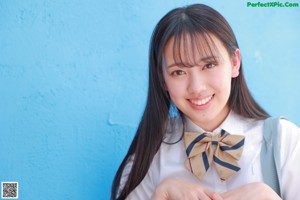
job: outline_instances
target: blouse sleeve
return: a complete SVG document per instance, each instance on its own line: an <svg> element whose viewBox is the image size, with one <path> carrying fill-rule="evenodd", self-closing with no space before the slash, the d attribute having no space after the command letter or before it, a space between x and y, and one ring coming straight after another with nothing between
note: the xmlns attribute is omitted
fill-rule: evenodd
<svg viewBox="0 0 300 200"><path fill-rule="evenodd" d="M290 122L286 120L280 120L279 127L280 134L281 140L281 147L280 151L281 157L281 163L282 177L281 181L282 191L282 195L284 200L292 200L300 198L300 189L299 191L300 180L300 130L297 126Z"/></svg>
<svg viewBox="0 0 300 200"><path fill-rule="evenodd" d="M139 200L137 199L146 200L151 200L151 198L156 188L156 182L158 178L158 174L157 165L158 164L157 155L156 155L153 160L147 173L142 181L129 195L126 199L127 200Z"/></svg>
<svg viewBox="0 0 300 200"><path fill-rule="evenodd" d="M126 200L139 200L137 199L146 200L150 200L154 192L155 188L154 179L157 175L157 170L152 169L156 167L157 157L155 156L151 165L147 173L141 183L127 196ZM133 163L134 157L131 157L127 162L127 163L124 169L121 177L120 184L118 192L118 196L124 187L126 183L132 167Z"/></svg>
<svg viewBox="0 0 300 200"><path fill-rule="evenodd" d="M134 156L131 156L128 160L124 169L122 173L122 174L118 190L118 192L117 196L119 196L121 191L122 191L128 179L128 177L130 173L133 163Z"/></svg>

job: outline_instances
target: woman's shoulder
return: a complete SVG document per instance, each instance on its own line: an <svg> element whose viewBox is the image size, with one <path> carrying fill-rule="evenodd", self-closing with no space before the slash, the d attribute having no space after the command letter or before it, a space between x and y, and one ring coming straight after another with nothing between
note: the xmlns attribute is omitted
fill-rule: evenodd
<svg viewBox="0 0 300 200"><path fill-rule="evenodd" d="M283 144L290 144L294 141L296 141L300 139L300 130L298 126L287 119L283 117L270 117L264 120L264 131L269 132L271 132L268 130L276 130L276 132L278 132L280 139L281 140Z"/></svg>
<svg viewBox="0 0 300 200"><path fill-rule="evenodd" d="M286 163L288 159L292 158L297 162L300 155L300 128L296 125L290 121L286 119L280 119L278 124L278 128L280 140L280 146L282 163Z"/></svg>
<svg viewBox="0 0 300 200"><path fill-rule="evenodd" d="M273 120L274 122L278 122L278 123L274 125L277 125L277 129L280 134L283 135L287 135L288 137L292 137L292 136L296 137L300 137L300 128L295 124L286 118L282 117L271 117L263 121L269 120L271 121Z"/></svg>
<svg viewBox="0 0 300 200"><path fill-rule="evenodd" d="M280 119L278 125L278 129L280 134L281 132L281 137L287 137L285 138L292 142L292 140L296 140L294 139L300 140L300 129L297 125L290 121L286 119Z"/></svg>
<svg viewBox="0 0 300 200"><path fill-rule="evenodd" d="M298 131L300 130L298 126L289 120L285 118L280 118L279 121L279 126L284 129L288 129Z"/></svg>

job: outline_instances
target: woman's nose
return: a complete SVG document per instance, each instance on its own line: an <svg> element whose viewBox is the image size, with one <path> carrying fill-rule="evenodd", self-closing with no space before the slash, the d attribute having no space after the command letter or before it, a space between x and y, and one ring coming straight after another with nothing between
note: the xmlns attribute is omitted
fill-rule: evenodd
<svg viewBox="0 0 300 200"><path fill-rule="evenodd" d="M206 90L206 84L205 77L202 76L201 73L197 72L193 73L189 76L188 85L188 89L187 87L188 92L195 95L196 94L200 93L205 90Z"/></svg>

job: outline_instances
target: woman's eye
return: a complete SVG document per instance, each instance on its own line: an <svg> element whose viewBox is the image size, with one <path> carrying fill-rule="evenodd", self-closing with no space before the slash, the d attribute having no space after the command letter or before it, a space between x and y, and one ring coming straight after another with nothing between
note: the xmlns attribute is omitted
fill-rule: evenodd
<svg viewBox="0 0 300 200"><path fill-rule="evenodd" d="M204 68L209 69L214 68L216 65L217 64L209 63L205 65Z"/></svg>
<svg viewBox="0 0 300 200"><path fill-rule="evenodd" d="M176 76L184 75L186 73L184 71L180 70L175 70L177 71L174 71L170 74Z"/></svg>

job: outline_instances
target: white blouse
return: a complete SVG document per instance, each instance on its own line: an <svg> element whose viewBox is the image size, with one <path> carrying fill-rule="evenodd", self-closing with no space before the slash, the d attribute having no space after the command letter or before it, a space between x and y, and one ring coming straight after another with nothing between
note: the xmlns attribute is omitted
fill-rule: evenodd
<svg viewBox="0 0 300 200"><path fill-rule="evenodd" d="M234 175L224 181L220 180L219 175L212 164L201 181L198 179L185 167L186 156L184 143L182 138L183 128L182 120L179 117L175 122L174 126L170 126L167 136L166 142L178 142L174 144L169 144L163 143L155 156L149 169L143 180L130 194L126 200L150 200L153 193L160 182L167 178L178 178L187 180L205 187L217 192L222 193L248 183L255 182L263 182L262 174L261 170L260 153L262 143L263 127L263 121L244 118L236 114L232 111L225 120L212 134L218 134L222 128L230 134L245 135L245 142L242 156L238 162L241 169ZM284 200L294 200L300 198L300 192L299 188L300 182L300 130L297 126L286 120L280 120L279 127L281 146L280 150L282 179L281 178L282 194ZM185 129L186 131L203 133L204 131L190 120L186 117ZM122 175L120 186L122 188L126 181L132 165L132 160L130 160L127 165Z"/></svg>

